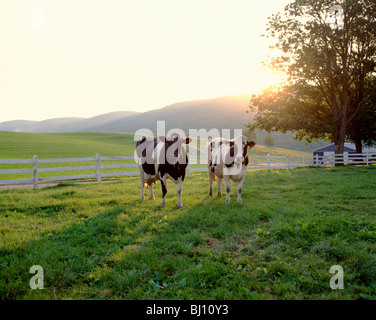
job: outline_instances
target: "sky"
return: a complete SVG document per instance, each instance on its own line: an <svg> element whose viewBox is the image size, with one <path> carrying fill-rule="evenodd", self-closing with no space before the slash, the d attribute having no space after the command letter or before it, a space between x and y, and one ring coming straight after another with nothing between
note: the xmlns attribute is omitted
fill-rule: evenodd
<svg viewBox="0 0 376 320"><path fill-rule="evenodd" d="M227 95L252 94L269 85L278 81L278 77L263 69L261 62L266 60L271 42L260 36L266 32L267 17L282 10L291 0L143 0L0 0L0 122L12 120L41 120L63 117L90 117L114 111L137 111L141 112L163 107L176 102L221 97Z"/></svg>

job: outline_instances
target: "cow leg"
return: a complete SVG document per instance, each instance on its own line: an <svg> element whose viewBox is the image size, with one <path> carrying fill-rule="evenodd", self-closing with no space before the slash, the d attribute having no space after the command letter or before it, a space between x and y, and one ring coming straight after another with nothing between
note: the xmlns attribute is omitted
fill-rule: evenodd
<svg viewBox="0 0 376 320"><path fill-rule="evenodd" d="M228 175L224 175L224 179L226 188L226 198L225 203L228 204L230 203L230 195L231 187L230 176Z"/></svg>
<svg viewBox="0 0 376 320"><path fill-rule="evenodd" d="M242 203L241 195L243 183L244 182L245 174L238 183L237 186L237 203L243 204Z"/></svg>
<svg viewBox="0 0 376 320"><path fill-rule="evenodd" d="M153 194L153 183L151 183L148 185L149 191L149 198L150 200L154 200L155 198Z"/></svg>
<svg viewBox="0 0 376 320"><path fill-rule="evenodd" d="M143 175L143 170L140 170L140 179L141 195L140 200L143 201L144 199L144 182L143 178L144 174Z"/></svg>
<svg viewBox="0 0 376 320"><path fill-rule="evenodd" d="M162 179L162 177L160 178L162 189L162 194L163 194L162 198L161 207L164 207L165 205L165 197L167 193L167 186L166 181L166 177L165 175Z"/></svg>
<svg viewBox="0 0 376 320"><path fill-rule="evenodd" d="M222 188L222 182L223 178L218 178L217 182L218 190L218 197L221 197L222 195L221 186Z"/></svg>
<svg viewBox="0 0 376 320"><path fill-rule="evenodd" d="M210 167L208 171L209 173L209 196L212 196L212 186L214 179L214 175L212 171L211 173Z"/></svg>
<svg viewBox="0 0 376 320"><path fill-rule="evenodd" d="M177 183L177 190L176 188L177 194L177 206L180 207L178 208L183 207L181 200L182 184L183 183L182 178L180 178Z"/></svg>
<svg viewBox="0 0 376 320"><path fill-rule="evenodd" d="M140 186L141 184L141 195L140 200L143 201L144 199L144 183L141 179Z"/></svg>

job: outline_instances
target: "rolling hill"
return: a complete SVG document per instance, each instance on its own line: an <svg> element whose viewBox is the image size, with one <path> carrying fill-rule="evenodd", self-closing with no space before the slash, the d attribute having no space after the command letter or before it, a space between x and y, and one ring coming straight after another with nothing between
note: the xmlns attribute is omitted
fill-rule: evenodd
<svg viewBox="0 0 376 320"><path fill-rule="evenodd" d="M89 118L64 118L50 119L42 121L33 121L21 120L9 121L0 123L0 131L9 131L33 133L56 133L79 132L100 132L123 133L133 133L142 128L151 130L153 133L157 133L157 121L164 120L166 133L169 129L178 128L182 130L188 135L190 129L202 129L209 130L215 128L220 131L223 129L245 129L244 124L252 120L251 114L247 113L250 97L250 95L237 95L235 96L226 96L218 98L182 102L173 104L162 108L140 113L127 111L113 112L104 114ZM276 147L305 151L310 151L322 145L312 144L308 145L304 142L299 142L294 140L292 134L274 133ZM257 144L262 144L265 133L266 132L257 132Z"/></svg>
<svg viewBox="0 0 376 320"><path fill-rule="evenodd" d="M216 128L220 129L227 128L231 129L238 128L243 128L244 123L248 122L250 118L247 112L250 95L241 95L239 96L229 96L213 99L200 100L176 103L163 108L157 109L142 113L125 111L109 113L90 118L60 118L41 121L35 121L19 120L0 123L0 131L14 131L36 133L88 132L108 132L133 133L142 128L146 128L156 132L156 124L158 120L164 120L166 123L166 130L174 128L179 128L187 132L191 128L198 129L203 128L208 130L212 128Z"/></svg>
<svg viewBox="0 0 376 320"><path fill-rule="evenodd" d="M13 131L18 132L41 133L51 133L74 132L96 132L98 126L107 124L122 118L128 117L137 114L137 112L127 111L121 111L119 112L113 112L89 118L84 118L70 117L50 119L41 121L15 120L0 123L0 131Z"/></svg>

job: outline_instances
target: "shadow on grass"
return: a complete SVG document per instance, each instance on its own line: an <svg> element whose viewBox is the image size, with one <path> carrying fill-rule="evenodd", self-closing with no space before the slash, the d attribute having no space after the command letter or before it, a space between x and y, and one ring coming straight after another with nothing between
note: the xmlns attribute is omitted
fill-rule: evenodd
<svg viewBox="0 0 376 320"><path fill-rule="evenodd" d="M226 273L223 256L218 263L210 257L199 258L195 248L206 243L204 234L210 229L219 225L216 216L224 204L224 198L220 199L205 197L196 202L187 200L186 208L176 208L176 195L171 191L165 208L160 207L158 198L154 201L131 201L119 206L118 201L111 200L106 204L110 208L87 219L81 213L68 228L55 232L40 234L38 240L30 240L15 250L0 249L0 290L2 299L92 299L105 298L140 299L158 297L182 298L203 296L199 293L215 285L217 280ZM29 280L33 275L28 272L33 265L40 265L44 271L44 290L32 290L29 285ZM73 188L68 195L75 197L79 196L74 184L61 184L48 189L53 190L65 190L68 186ZM226 231L226 226L221 226L214 234L221 237ZM45 213L41 207L41 217L55 213Z"/></svg>
<svg viewBox="0 0 376 320"><path fill-rule="evenodd" d="M293 205L290 201L280 202L283 197L279 192L276 199L278 206L262 206L263 198L258 203L255 195L245 193L242 206L236 203L232 193L230 205L225 205L224 198L208 197L205 182L198 180L193 186L187 186L183 192L183 208L176 208L176 195L171 188L168 194L166 207L160 208L160 191L156 191L156 201L123 200L123 195L101 200L107 209L90 218L83 217L57 233L41 234L39 239L29 241L16 250L8 251L0 250L0 290L2 299L223 299L261 299L285 296L295 298L318 297L322 294L334 298L338 297L329 289L329 268L335 261L328 248L328 259L322 253L324 247L335 244L338 239L338 233L350 228L335 217L326 226L308 211L296 212L289 211ZM367 286L374 278L368 253L356 254L340 244L330 249L338 254L343 253L340 259L362 266ZM33 290L28 286L31 275L28 270L35 264L44 268L45 290ZM287 184L284 179L270 177L272 184L264 191ZM323 239L327 228L336 226L334 235ZM313 243L305 243L304 251L299 248L299 243L307 239L312 239ZM282 212L292 224L286 225ZM72 196L79 197L79 192L71 192ZM297 216L301 221L294 224ZM366 295L371 292L362 288Z"/></svg>

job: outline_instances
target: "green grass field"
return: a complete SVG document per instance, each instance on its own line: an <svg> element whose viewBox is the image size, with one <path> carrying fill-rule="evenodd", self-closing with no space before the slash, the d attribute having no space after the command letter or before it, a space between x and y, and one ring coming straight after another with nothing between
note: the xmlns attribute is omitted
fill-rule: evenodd
<svg viewBox="0 0 376 320"><path fill-rule="evenodd" d="M134 135L128 134L104 133L47 133L49 134L35 133L8 132L0 131L0 159L31 159L35 154L40 158L58 158L81 157L91 157L98 153L102 156L126 156L133 155L135 147ZM278 156L279 155L301 156L311 154L304 152L256 145L249 154L263 156L269 154Z"/></svg>
<svg viewBox="0 0 376 320"><path fill-rule="evenodd" d="M139 202L139 177L128 177L115 182L95 183L83 185L65 184L34 190L0 190L0 299L376 299L376 248L375 191L376 166L358 167L310 168L290 170L250 171L245 180L242 205L236 204L236 194L232 191L230 205L225 205L224 198L208 197L208 185L205 173L195 173L187 177L183 185L183 208L177 209L175 185L169 180L166 207L160 208L161 192L159 183L155 189L156 200ZM344 290L331 290L329 283L332 275L329 271L332 265L341 265L344 271ZM33 274L28 272L33 265L40 265L44 271L44 290L32 290L28 284Z"/></svg>
<svg viewBox="0 0 376 320"><path fill-rule="evenodd" d="M155 188L156 201L139 202L139 177L133 176L108 182L85 184L61 183L56 186L37 189L18 189L0 190L0 299L374 299L376 294L376 257L375 190L376 166L359 167L315 168L265 171L257 170L248 172L243 191L243 205L237 204L233 186L231 205L225 205L224 198L209 197L206 173L195 173L187 176L183 186L183 208L177 209L175 184L168 182L169 191L165 208L160 208L161 192L159 183ZM98 153L104 156L125 156L133 154L134 140L132 135L105 133L40 134L0 132L0 159L30 159L34 154L41 158L91 157ZM279 155L300 156L309 154L295 151L257 146L250 151L250 155ZM32 290L28 282L33 275L28 272L33 265L40 265L44 271L44 290ZM344 290L331 290L329 282L333 275L329 271L334 264L344 268ZM22 175L2 175L1 179L18 178ZM11 165L14 169L26 165ZM54 166L65 166L61 163Z"/></svg>
<svg viewBox="0 0 376 320"><path fill-rule="evenodd" d="M51 133L45 134L37 133L3 132L0 131L0 159L31 159L35 154L40 158L59 158L82 157L92 157L99 153L103 156L120 156L133 155L135 145L133 135L127 134L99 133Z"/></svg>

